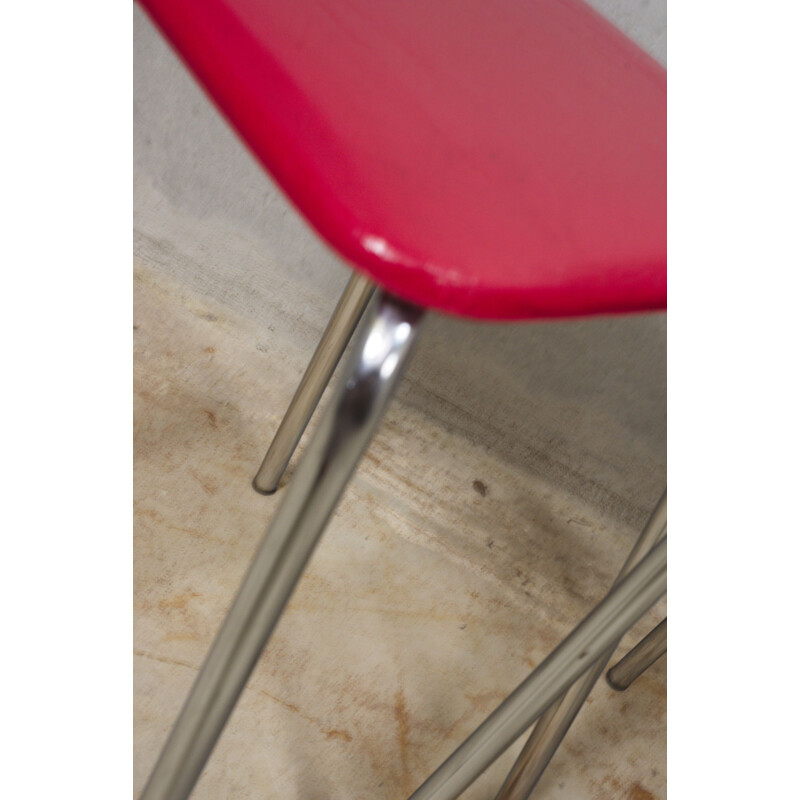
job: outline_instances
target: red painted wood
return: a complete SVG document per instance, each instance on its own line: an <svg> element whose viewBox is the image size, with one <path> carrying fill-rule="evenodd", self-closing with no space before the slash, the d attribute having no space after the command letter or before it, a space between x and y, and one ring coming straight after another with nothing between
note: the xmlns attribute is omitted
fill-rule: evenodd
<svg viewBox="0 0 800 800"><path fill-rule="evenodd" d="M378 0L143 0L147 9L257 156L319 233L349 261L401 297L443 311L480 318L515 319L663 308L666 303L666 72L591 9L576 0Z"/></svg>

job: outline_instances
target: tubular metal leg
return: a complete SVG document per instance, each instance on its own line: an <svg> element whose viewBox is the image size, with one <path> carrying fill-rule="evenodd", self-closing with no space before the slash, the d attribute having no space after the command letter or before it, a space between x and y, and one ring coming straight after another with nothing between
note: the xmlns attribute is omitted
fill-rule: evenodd
<svg viewBox="0 0 800 800"><path fill-rule="evenodd" d="M374 291L375 286L370 280L359 273L353 272L338 303L270 446L253 481L254 488L265 495L274 493L297 445Z"/></svg>
<svg viewBox="0 0 800 800"><path fill-rule="evenodd" d="M617 640L667 591L667 541L666 536L653 548L582 622L425 782L409 800L454 800L577 678L587 669Z"/></svg>
<svg viewBox="0 0 800 800"><path fill-rule="evenodd" d="M347 364L347 369L279 507L144 790L141 800L185 800L189 795L320 536L383 413L419 331L423 311L381 292L372 307Z"/></svg>
<svg viewBox="0 0 800 800"><path fill-rule="evenodd" d="M646 636L612 668L606 674L608 684L617 691L624 691L646 670L667 652L667 620L665 619Z"/></svg>
<svg viewBox="0 0 800 800"><path fill-rule="evenodd" d="M603 672L619 642L620 635L585 674L547 709L538 721L499 792L495 800L527 800L530 796L588 695ZM667 495L665 491L628 557L615 582L614 587L651 551L655 543L665 535L667 526Z"/></svg>

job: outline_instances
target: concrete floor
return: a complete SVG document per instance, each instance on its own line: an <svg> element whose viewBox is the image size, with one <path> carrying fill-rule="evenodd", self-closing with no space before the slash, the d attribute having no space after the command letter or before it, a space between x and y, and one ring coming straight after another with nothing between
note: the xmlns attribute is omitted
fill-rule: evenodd
<svg viewBox="0 0 800 800"><path fill-rule="evenodd" d="M406 377L193 795L199 798L403 798L411 792L603 596L666 482L666 320L664 314L533 325L489 325L436 316L430 320ZM138 795L281 495L259 497L249 484L347 277L346 268L314 236L231 132L137 7L134 12L134 318L135 322L134 479L134 792ZM538 788L542 798L666 797L666 659L621 696L599 684ZM521 741L463 796L491 799ZM664 38L652 5L640 4L641 41L658 57ZM620 653L665 614L663 602L627 636Z"/></svg>

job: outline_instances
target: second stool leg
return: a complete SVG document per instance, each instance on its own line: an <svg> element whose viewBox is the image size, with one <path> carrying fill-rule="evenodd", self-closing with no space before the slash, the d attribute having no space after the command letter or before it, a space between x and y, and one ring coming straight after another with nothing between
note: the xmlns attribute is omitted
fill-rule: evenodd
<svg viewBox="0 0 800 800"><path fill-rule="evenodd" d="M278 484L305 429L376 287L370 280L359 273L353 272L338 303L258 471L253 481L254 488L260 493L271 494L277 490Z"/></svg>
<svg viewBox="0 0 800 800"><path fill-rule="evenodd" d="M618 691L624 691L656 661L667 652L667 620L665 619L648 634L614 666L606 674L607 681L612 688Z"/></svg>
<svg viewBox="0 0 800 800"><path fill-rule="evenodd" d="M605 598L573 631L508 697L411 796L410 800L454 800L525 731L527 727L645 613L667 590L667 541L666 536L611 590Z"/></svg>
<svg viewBox="0 0 800 800"><path fill-rule="evenodd" d="M587 672L545 711L536 724L498 794L495 800L528 800L549 763L594 685L601 675L618 644L617 639ZM615 581L615 586L639 563L643 560L657 542L665 535L667 524L667 495L665 491L644 528Z"/></svg>

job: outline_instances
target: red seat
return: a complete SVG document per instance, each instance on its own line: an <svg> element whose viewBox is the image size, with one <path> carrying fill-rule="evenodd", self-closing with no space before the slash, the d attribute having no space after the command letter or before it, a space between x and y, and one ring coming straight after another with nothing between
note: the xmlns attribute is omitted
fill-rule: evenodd
<svg viewBox="0 0 800 800"><path fill-rule="evenodd" d="M541 0L496 4L478 0L426 3L399 0L289 3L278 0L143 0L146 7L249 146L319 233L357 268L400 297L426 307L479 318L516 319L663 308L666 304L666 72L594 11L576 0Z"/></svg>

